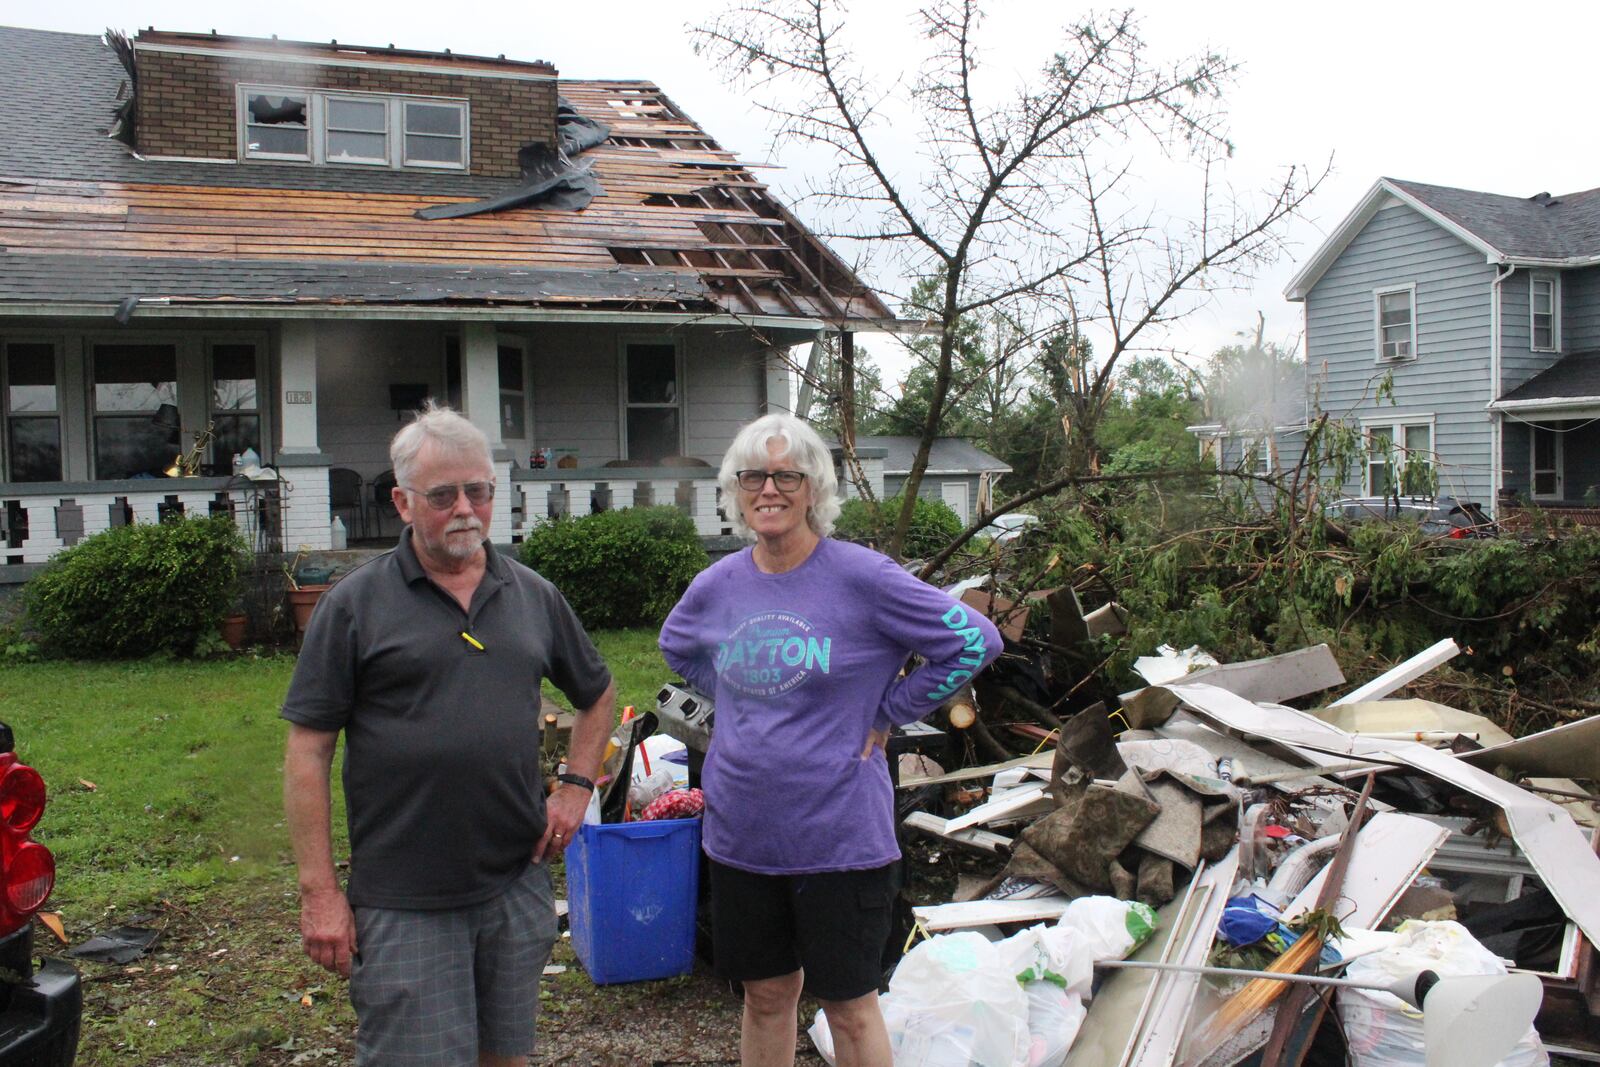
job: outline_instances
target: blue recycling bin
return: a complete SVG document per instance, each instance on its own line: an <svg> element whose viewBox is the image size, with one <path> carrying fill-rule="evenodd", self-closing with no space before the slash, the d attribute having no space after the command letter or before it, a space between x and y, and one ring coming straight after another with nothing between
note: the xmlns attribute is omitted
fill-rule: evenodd
<svg viewBox="0 0 1600 1067"><path fill-rule="evenodd" d="M693 965L699 868L700 818L583 825L565 853L569 924L575 952L594 983L601 985L663 978L690 973Z"/></svg>

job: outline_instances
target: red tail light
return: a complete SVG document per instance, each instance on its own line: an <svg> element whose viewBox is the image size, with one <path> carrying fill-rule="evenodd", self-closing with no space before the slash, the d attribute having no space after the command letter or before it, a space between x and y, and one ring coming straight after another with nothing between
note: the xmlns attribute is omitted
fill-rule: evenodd
<svg viewBox="0 0 1600 1067"><path fill-rule="evenodd" d="M1458 527L1452 529L1449 535L1450 539L1465 539L1468 535L1467 530L1463 528Z"/></svg>
<svg viewBox="0 0 1600 1067"><path fill-rule="evenodd" d="M0 753L0 937L22 927L44 903L53 888L55 877L55 862L48 849L28 838L43 812L46 801L46 788L40 775L32 768L17 762L14 753Z"/></svg>

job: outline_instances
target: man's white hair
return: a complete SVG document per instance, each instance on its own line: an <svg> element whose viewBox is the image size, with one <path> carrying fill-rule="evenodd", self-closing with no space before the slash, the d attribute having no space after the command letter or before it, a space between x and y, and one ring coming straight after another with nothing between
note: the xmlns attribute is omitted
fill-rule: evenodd
<svg viewBox="0 0 1600 1067"><path fill-rule="evenodd" d="M416 417L396 434L390 445L390 461L399 486L426 490L427 486L415 486L413 481L418 456L429 441L434 442L437 450L455 457L474 458L481 457L488 469L493 470L492 453L487 438L481 430L458 412L429 399Z"/></svg>
<svg viewBox="0 0 1600 1067"><path fill-rule="evenodd" d="M735 506L724 508L736 533L750 540L755 539L736 504L738 498L737 471L747 469L765 469L771 457L769 443L778 442L778 454L787 456L790 467L805 474L814 499L806 515L809 527L820 537L829 536L842 507L838 498L838 483L830 450L813 428L790 414L774 413L759 418L741 428L723 458L718 478L725 502L735 502Z"/></svg>

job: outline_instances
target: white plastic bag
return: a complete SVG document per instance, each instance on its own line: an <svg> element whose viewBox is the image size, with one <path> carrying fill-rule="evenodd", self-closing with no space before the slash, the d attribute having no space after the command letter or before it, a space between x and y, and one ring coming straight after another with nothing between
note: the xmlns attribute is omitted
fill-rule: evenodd
<svg viewBox="0 0 1600 1067"><path fill-rule="evenodd" d="M1089 953L1091 961L1124 958L1151 936L1157 924L1155 912L1148 905L1107 896L1091 896L1074 899L1056 923L1058 929L1075 931L1083 940L1084 950Z"/></svg>
<svg viewBox="0 0 1600 1067"><path fill-rule="evenodd" d="M1032 981L1023 986L1028 1004L1029 1047L1026 1067L1061 1067L1086 1016L1086 1011L1080 995L1066 991L1051 981Z"/></svg>
<svg viewBox="0 0 1600 1067"><path fill-rule="evenodd" d="M1504 964L1457 922L1409 920L1400 926L1393 941L1384 950L1354 959L1345 973L1349 978L1381 985L1428 968L1443 978L1507 973ZM1345 1035L1351 1067L1415 1067L1426 1059L1422 1014L1388 992L1343 988L1337 993L1338 1008ZM1536 1032L1531 1026L1516 1047L1500 1062L1499 1067L1547 1067L1549 1061Z"/></svg>
<svg viewBox="0 0 1600 1067"><path fill-rule="evenodd" d="M1012 1067L1029 1062L1029 1000L998 948L978 934L963 931L934 937L917 945L901 960L880 1003L897 1067ZM809 1032L820 1053L832 1063L832 1043L821 1011Z"/></svg>

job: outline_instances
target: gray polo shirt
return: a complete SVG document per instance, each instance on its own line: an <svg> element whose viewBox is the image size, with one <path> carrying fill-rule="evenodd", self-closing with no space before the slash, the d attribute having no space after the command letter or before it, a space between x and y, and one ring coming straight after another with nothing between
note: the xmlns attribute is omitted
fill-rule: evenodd
<svg viewBox="0 0 1600 1067"><path fill-rule="evenodd" d="M546 825L539 743L539 680L547 677L579 709L589 708L605 691L611 676L571 608L551 582L485 543L488 565L468 611L426 576L405 530L396 549L354 570L325 594L313 615L281 713L286 720L314 729L345 732L344 782L352 856L348 893L352 905L410 909L456 908L494 898L525 868Z"/></svg>

